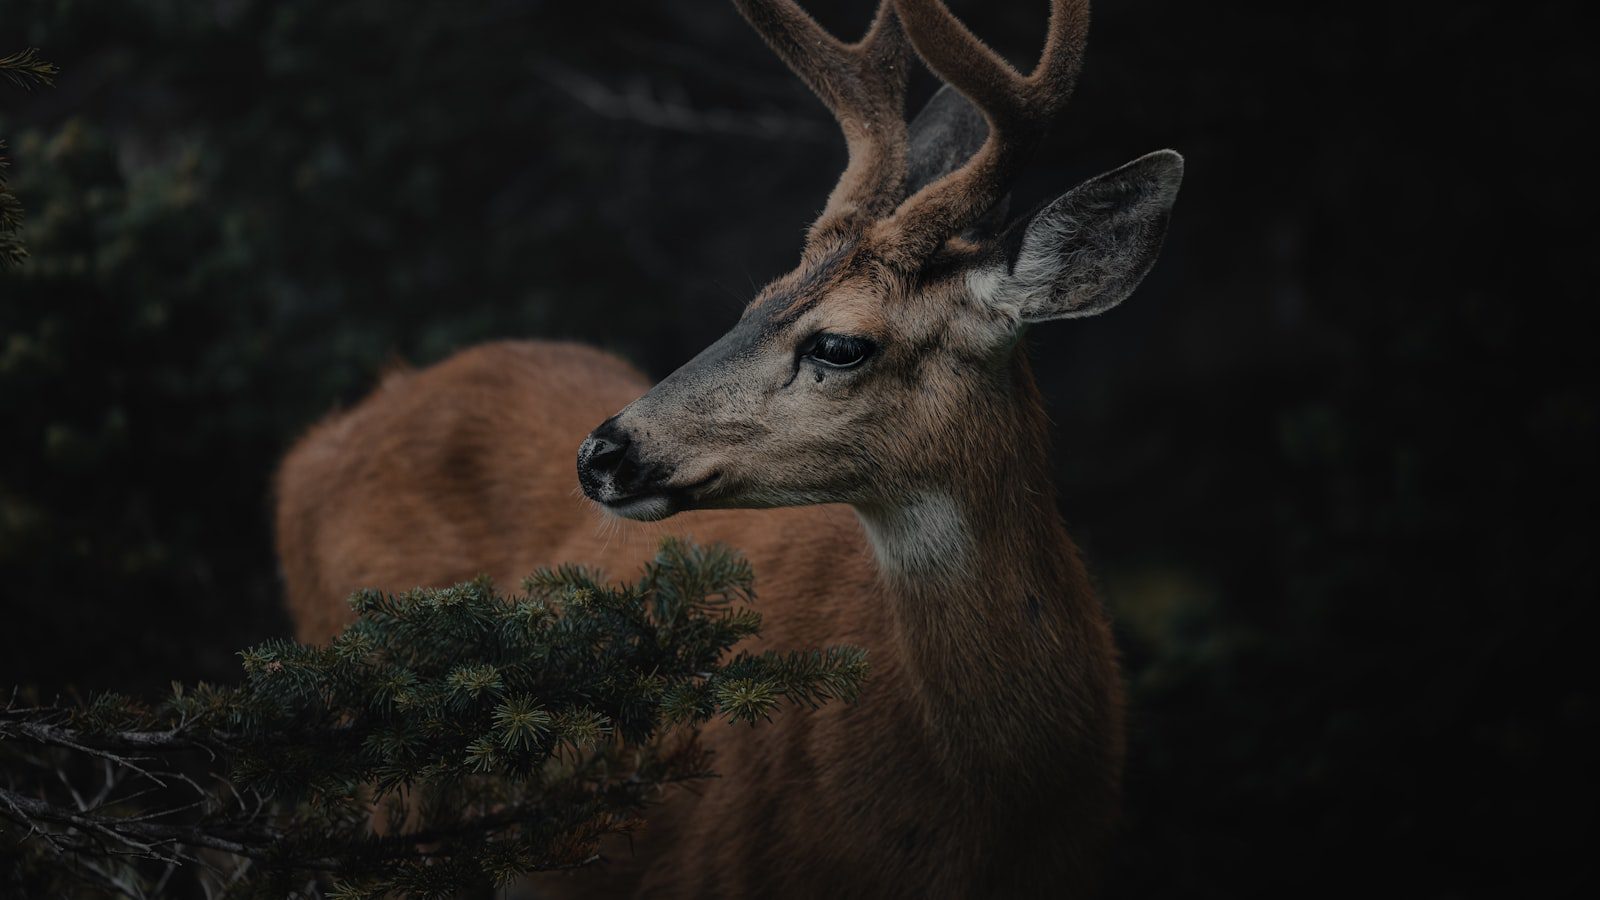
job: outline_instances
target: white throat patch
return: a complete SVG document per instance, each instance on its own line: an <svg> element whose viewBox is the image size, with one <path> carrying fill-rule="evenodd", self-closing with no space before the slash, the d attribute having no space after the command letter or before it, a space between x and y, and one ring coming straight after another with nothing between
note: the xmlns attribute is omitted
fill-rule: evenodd
<svg viewBox="0 0 1600 900"><path fill-rule="evenodd" d="M880 567L885 574L907 576L956 571L965 568L972 548L972 537L959 505L948 493L924 490L900 508L860 513Z"/></svg>

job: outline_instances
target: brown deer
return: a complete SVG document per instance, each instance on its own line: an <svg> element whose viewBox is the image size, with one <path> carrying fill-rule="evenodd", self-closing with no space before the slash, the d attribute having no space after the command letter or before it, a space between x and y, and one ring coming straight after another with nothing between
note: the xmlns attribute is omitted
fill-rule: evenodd
<svg viewBox="0 0 1600 900"><path fill-rule="evenodd" d="M836 116L848 144L848 166L807 238L798 268L761 290L729 333L656 386L611 355L572 344L517 342L474 347L426 370L391 375L362 404L315 427L290 453L280 472L276 534L299 637L324 640L350 617L343 599L356 588L442 585L486 573L507 584L542 565L576 560L628 575L653 551L654 535L607 534L592 510L625 520L677 519L679 532L739 548L754 564L767 621L763 642L780 648L848 642L868 649L873 675L859 703L786 716L760 729L707 728L721 779L666 799L633 849L596 872L545 886L552 891L655 896L1069 896L1087 893L1117 807L1123 746L1120 680L1108 620L1058 512L1050 476L1047 421L1020 337L1029 323L1103 313L1133 291L1156 258L1182 174L1181 156L1161 150L1091 180L1004 228L997 221L1006 187L1072 91L1086 37L1088 0L1053 0L1041 63L1024 77L979 41L938 0L885 0L860 43L840 43L790 0L734 0L740 11ZM909 126L902 112L911 49L948 84ZM572 450L583 495L573 491Z"/></svg>

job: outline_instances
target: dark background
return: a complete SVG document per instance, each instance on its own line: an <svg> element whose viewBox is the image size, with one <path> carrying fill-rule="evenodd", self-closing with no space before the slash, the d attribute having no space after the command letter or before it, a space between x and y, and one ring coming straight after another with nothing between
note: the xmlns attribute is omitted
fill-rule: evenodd
<svg viewBox="0 0 1600 900"><path fill-rule="evenodd" d="M1596 596L1594 324L1590 184L1594 65L1572 5L1457 2L1299 4L1100 0L1079 94L1017 193L1022 208L1148 150L1172 146L1188 156L1187 178L1163 258L1134 299L1102 319L1035 329L1031 343L1055 422L1061 508L1086 548L1119 624L1132 700L1128 825L1112 878L1113 896L1559 896L1594 878L1584 828L1592 826L1593 643L1582 614ZM0 684L153 691L172 679L233 679L236 648L285 631L268 531L270 471L290 440L323 413L359 398L392 360L428 363L477 340L527 335L576 337L618 351L661 377L727 328L753 289L794 262L801 233L839 172L843 150L827 116L723 2L408 2L300 0L0 2L0 52L35 45L64 70L56 89L30 94L0 86L0 133L12 142L13 184L30 212L31 265L0 282ZM1011 59L1031 65L1043 29L1045 2L951 4ZM813 0L822 21L853 38L870 16L867 0Z"/></svg>

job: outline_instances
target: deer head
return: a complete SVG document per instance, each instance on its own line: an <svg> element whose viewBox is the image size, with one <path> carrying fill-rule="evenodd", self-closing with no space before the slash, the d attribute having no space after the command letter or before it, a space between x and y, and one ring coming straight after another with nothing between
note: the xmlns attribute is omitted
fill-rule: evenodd
<svg viewBox="0 0 1600 900"><path fill-rule="evenodd" d="M778 506L842 502L869 509L901 506L956 477L981 472L999 449L1033 437L1018 433L1019 410L1036 401L1019 337L1029 323L1099 314L1129 296L1156 259L1182 175L1182 158L1160 150L1090 180L1000 229L1006 187L1066 102L1079 70L1088 22L1088 0L1053 0L1043 56L1032 74L1021 75L970 33L938 0L884 0L863 40L846 45L827 33L791 0L734 0L739 9L775 51L835 114L848 145L848 165L807 238L799 266L761 291L726 335L593 432L578 451L579 479L586 496L621 517L652 521L692 508ZM947 84L909 127L902 110L911 48Z"/></svg>

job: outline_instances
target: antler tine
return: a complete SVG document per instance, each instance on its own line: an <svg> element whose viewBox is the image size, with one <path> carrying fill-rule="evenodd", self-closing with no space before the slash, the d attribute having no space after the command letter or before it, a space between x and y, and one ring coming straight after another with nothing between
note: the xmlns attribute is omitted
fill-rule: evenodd
<svg viewBox="0 0 1600 900"><path fill-rule="evenodd" d="M1080 68L1089 20L1089 0L1052 0L1048 32L1041 58L1034 71L1025 77L970 32L940 0L895 0L896 9L916 52L933 72L967 97L982 112L990 125L987 140L966 164L907 199L885 224L894 238L895 248L911 263L934 253L949 237L965 230L999 199L1016 170L1035 147L1055 115L1064 107L1072 92Z"/></svg>
<svg viewBox="0 0 1600 900"><path fill-rule="evenodd" d="M792 0L733 0L739 10L775 52L827 106L837 120L847 142L848 164L812 231L813 236L826 231L833 220L856 213L873 219L889 214L900 199L906 173L908 140L903 101L908 77L909 47L889 0L882 1L865 36L855 44L845 44L825 30Z"/></svg>

